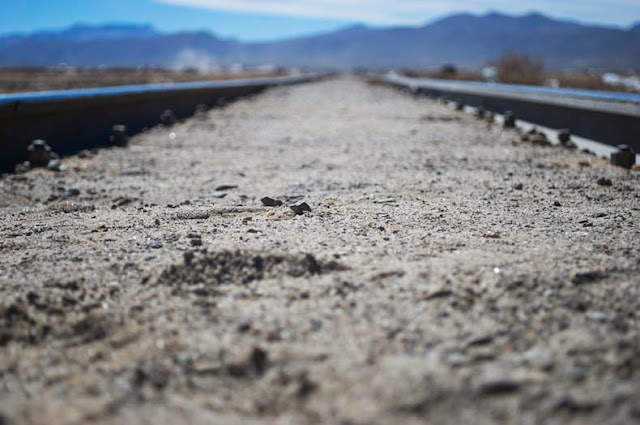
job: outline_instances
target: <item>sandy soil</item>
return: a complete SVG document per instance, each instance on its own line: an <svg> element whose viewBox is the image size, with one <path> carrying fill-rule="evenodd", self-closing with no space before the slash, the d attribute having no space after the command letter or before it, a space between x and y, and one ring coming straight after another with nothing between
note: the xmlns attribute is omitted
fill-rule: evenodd
<svg viewBox="0 0 640 425"><path fill-rule="evenodd" d="M349 78L273 90L170 128L157 128L136 137L127 149L106 149L65 159L66 173L38 170L0 178L0 424L142 423L307 424L603 424L640 422L640 176L578 151L520 143L517 133L492 126L442 105ZM304 198L312 212L297 216L286 206ZM285 201L282 207L265 207L259 200L266 195ZM611 186L597 184L602 177L611 180Z"/></svg>
<svg viewBox="0 0 640 425"><path fill-rule="evenodd" d="M156 70L133 70L129 69L113 70L70 70L60 71L37 69L8 69L0 68L0 94L41 91L79 89L117 86L137 84L162 84L201 81L212 81L245 78L255 78L281 76L285 74L279 71L269 72L246 72L238 74L228 73L215 73L209 74L205 73Z"/></svg>

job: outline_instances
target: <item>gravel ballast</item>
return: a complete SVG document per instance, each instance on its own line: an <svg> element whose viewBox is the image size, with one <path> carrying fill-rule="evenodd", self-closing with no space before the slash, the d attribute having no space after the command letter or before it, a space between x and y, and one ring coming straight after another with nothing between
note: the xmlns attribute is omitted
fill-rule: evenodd
<svg viewBox="0 0 640 425"><path fill-rule="evenodd" d="M63 159L63 172L39 169L0 178L0 424L138 423L313 424L626 424L640 421L640 173L608 165L608 161L575 150L535 145L499 125L491 125L445 105L353 79L345 78L267 91L168 128L159 126L131 139L128 148L111 148Z"/></svg>

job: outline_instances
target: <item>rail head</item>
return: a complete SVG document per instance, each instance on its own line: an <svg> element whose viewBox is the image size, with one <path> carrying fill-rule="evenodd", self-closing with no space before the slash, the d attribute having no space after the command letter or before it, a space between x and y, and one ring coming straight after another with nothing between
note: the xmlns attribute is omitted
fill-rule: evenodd
<svg viewBox="0 0 640 425"><path fill-rule="evenodd" d="M407 87L413 90L426 89L479 96L508 99L599 112L640 118L640 94L605 92L587 90L565 89L558 89L543 87L507 84L416 78L401 76L395 73L390 73L381 78L386 82L395 85Z"/></svg>

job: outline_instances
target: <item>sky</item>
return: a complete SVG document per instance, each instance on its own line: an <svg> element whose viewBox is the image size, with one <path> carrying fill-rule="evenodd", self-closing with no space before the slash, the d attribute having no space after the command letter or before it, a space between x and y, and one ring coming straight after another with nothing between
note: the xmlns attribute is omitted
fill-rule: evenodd
<svg viewBox="0 0 640 425"><path fill-rule="evenodd" d="M494 11L516 14L538 11L553 17L625 27L640 21L640 0L400 0L0 0L0 33L27 33L42 30L61 29L77 23L139 23L150 24L160 31L171 32L186 30L207 30L222 36L248 41L270 40L330 31L356 23L362 23L378 26L401 25L420 25L452 13L462 12L483 13Z"/></svg>

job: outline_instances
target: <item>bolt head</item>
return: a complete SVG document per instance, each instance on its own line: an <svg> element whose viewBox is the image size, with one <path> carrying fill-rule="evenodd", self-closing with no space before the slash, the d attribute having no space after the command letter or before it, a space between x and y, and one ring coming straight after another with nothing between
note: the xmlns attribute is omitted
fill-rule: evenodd
<svg viewBox="0 0 640 425"><path fill-rule="evenodd" d="M50 148L46 142L44 140L38 139L39 140L34 140L28 148L30 150L50 150Z"/></svg>
<svg viewBox="0 0 640 425"><path fill-rule="evenodd" d="M558 140L563 144L565 144L569 142L571 138L571 133L569 129L563 129L558 131Z"/></svg>
<svg viewBox="0 0 640 425"><path fill-rule="evenodd" d="M508 110L504 113L503 118L504 116L504 127L507 128L515 128L516 124L515 116L513 112Z"/></svg>
<svg viewBox="0 0 640 425"><path fill-rule="evenodd" d="M161 114L160 119L161 123L165 126L171 126L177 122L176 118L172 110L166 110Z"/></svg>
<svg viewBox="0 0 640 425"><path fill-rule="evenodd" d="M30 163L30 167L46 167L49 161L58 157L55 153L53 153L49 145L43 140L35 140L27 147L27 158Z"/></svg>

